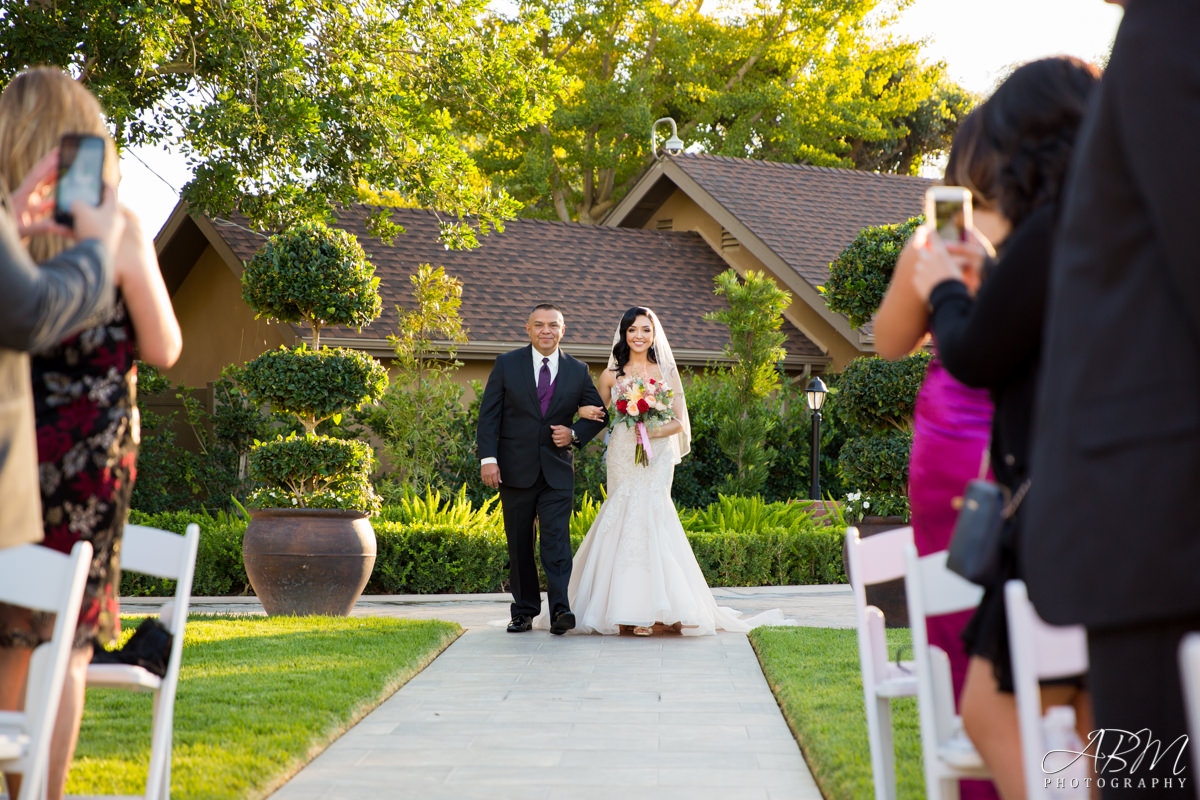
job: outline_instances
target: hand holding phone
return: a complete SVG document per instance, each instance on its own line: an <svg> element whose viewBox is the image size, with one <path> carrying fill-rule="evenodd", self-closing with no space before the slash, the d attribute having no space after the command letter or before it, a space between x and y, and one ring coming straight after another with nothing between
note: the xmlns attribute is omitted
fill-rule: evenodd
<svg viewBox="0 0 1200 800"><path fill-rule="evenodd" d="M944 242L965 242L969 240L968 232L973 230L972 208L970 191L965 188L953 186L934 186L927 189L925 197L925 215L927 224L931 225Z"/></svg>
<svg viewBox="0 0 1200 800"><path fill-rule="evenodd" d="M102 137L93 135L67 134L62 137L59 149L58 176L56 189L54 219L61 224L74 227L72 208L78 201L97 207L101 205L103 193L103 172L105 157L105 143Z"/></svg>

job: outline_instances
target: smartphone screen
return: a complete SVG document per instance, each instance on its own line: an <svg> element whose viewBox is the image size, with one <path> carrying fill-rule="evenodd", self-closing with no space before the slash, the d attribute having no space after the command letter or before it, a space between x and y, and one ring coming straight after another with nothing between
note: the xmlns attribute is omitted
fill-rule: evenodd
<svg viewBox="0 0 1200 800"><path fill-rule="evenodd" d="M926 216L933 224L938 234L944 241L951 242L967 241L967 230L973 227L972 212L969 191L960 187L939 186L928 189L926 200Z"/></svg>
<svg viewBox="0 0 1200 800"><path fill-rule="evenodd" d="M100 136L68 134L63 136L60 146L58 178L56 189L55 220L65 225L74 225L70 209L74 203L81 200L97 207L102 199L105 142Z"/></svg>

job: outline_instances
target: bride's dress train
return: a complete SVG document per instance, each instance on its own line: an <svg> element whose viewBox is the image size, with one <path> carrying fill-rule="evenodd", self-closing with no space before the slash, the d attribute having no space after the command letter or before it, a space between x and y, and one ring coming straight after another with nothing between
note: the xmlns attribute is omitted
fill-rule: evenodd
<svg viewBox="0 0 1200 800"><path fill-rule="evenodd" d="M717 630L744 632L761 625L790 624L777 609L746 618L733 609L717 606L689 544L670 495L677 452L676 436L653 439L653 457L648 467L634 464L635 430L618 424L609 437L607 455L608 495L574 558L568 594L580 633L619 634L621 625L651 627L657 622L670 626L678 622L684 635L712 635ZM549 627L548 615L544 613L535 620L535 627Z"/></svg>

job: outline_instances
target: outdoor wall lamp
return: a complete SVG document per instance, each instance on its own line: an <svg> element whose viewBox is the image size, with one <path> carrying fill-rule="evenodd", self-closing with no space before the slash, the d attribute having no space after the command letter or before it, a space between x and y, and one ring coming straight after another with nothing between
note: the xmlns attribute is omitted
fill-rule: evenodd
<svg viewBox="0 0 1200 800"><path fill-rule="evenodd" d="M678 137L676 123L673 118L665 117L657 120L652 124L650 142L651 140L651 151L657 159L658 153L655 136L656 127L661 123L669 123L671 131L671 135L666 141L663 146L664 152L669 155L676 155L683 152L685 146L683 141Z"/></svg>
<svg viewBox="0 0 1200 800"><path fill-rule="evenodd" d="M818 377L814 376L808 384L805 391L808 405L812 412L811 478L810 494L809 499L817 501L821 500L819 480L819 461L821 410L827 397L828 389L824 382Z"/></svg>

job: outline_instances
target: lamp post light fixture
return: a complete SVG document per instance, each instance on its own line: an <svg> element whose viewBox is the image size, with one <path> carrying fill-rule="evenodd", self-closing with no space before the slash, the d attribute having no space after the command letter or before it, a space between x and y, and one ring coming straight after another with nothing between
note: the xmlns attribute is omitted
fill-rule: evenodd
<svg viewBox="0 0 1200 800"><path fill-rule="evenodd" d="M674 119L669 117L665 117L657 120L652 124L650 140L652 154L657 158L659 157L655 136L655 130L660 123L669 123L671 131L671 135L666 141L663 146L664 152L669 155L676 155L683 152L685 147L684 142L678 137L676 123Z"/></svg>
<svg viewBox="0 0 1200 800"><path fill-rule="evenodd" d="M811 476L811 485L809 499L816 501L820 501L819 467L821 410L827 397L828 390L826 384L818 377L814 376L808 384L805 391L807 402L812 414Z"/></svg>

